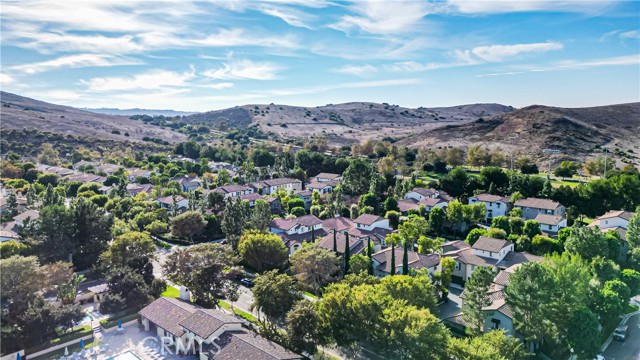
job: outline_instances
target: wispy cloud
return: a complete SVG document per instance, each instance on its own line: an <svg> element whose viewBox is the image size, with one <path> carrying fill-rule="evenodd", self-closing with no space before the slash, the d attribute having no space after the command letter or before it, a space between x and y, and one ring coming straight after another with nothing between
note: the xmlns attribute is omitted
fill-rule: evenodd
<svg viewBox="0 0 640 360"><path fill-rule="evenodd" d="M582 60L565 60L551 63L551 64L540 66L527 65L524 70L508 71L503 72L482 74L476 75L476 77L508 76L525 74L530 73L560 71L585 69L597 67L614 66L623 66L640 65L640 57L636 55L629 55L623 56L605 58ZM520 66L518 67L522 69L524 67Z"/></svg>
<svg viewBox="0 0 640 360"><path fill-rule="evenodd" d="M592 13L601 11L615 4L614 0L589 0L585 1L565 0L520 0L516 1L510 0L448 0L449 10L467 14L481 14L538 11L549 11L579 13Z"/></svg>
<svg viewBox="0 0 640 360"><path fill-rule="evenodd" d="M544 43L516 44L510 45L495 45L481 46L468 50L457 50L455 53L458 58L469 63L480 62L501 62L523 54L540 53L563 49L563 44L556 42L546 42Z"/></svg>
<svg viewBox="0 0 640 360"><path fill-rule="evenodd" d="M291 26L305 28L310 29L314 29L305 22L304 18L309 16L304 13L293 9L281 7L269 6L265 6L260 9L263 13L280 19Z"/></svg>
<svg viewBox="0 0 640 360"><path fill-rule="evenodd" d="M333 72L362 77L368 77L373 75L378 72L378 68L368 64L363 65L347 65L340 67L332 69Z"/></svg>
<svg viewBox="0 0 640 360"><path fill-rule="evenodd" d="M6 85L11 84L15 82L15 79L9 75L8 75L4 73L0 73L0 85Z"/></svg>
<svg viewBox="0 0 640 360"><path fill-rule="evenodd" d="M149 90L176 87L188 87L188 81L195 77L194 70L187 72L181 73L170 71L157 69L131 76L117 77L98 77L85 80L80 80L80 83L87 86L87 91L94 92L126 91L139 90Z"/></svg>
<svg viewBox="0 0 640 360"><path fill-rule="evenodd" d="M209 78L216 79L230 79L253 80L273 80L277 78L277 74L282 68L275 64L267 62L255 62L248 59L236 59L231 56L228 61L222 64L222 67L205 71L201 74Z"/></svg>
<svg viewBox="0 0 640 360"><path fill-rule="evenodd" d="M126 65L139 65L144 63L140 60L126 57L118 57L110 55L88 54L79 54L77 55L73 55L60 57L50 60L14 66L9 69L13 71L21 72L27 74L35 74L61 68L105 67Z"/></svg>
<svg viewBox="0 0 640 360"><path fill-rule="evenodd" d="M348 8L356 15L343 15L337 23L330 25L330 27L347 33L355 29L363 32L375 34L396 34L414 31L416 30L416 26L429 12L431 7L427 2L419 1L396 1L392 2L384 1L355 2L355 3Z"/></svg>
<svg viewBox="0 0 640 360"><path fill-rule="evenodd" d="M640 39L640 31L638 30L631 30L633 31L629 31L623 32L619 34L620 38L625 39Z"/></svg>

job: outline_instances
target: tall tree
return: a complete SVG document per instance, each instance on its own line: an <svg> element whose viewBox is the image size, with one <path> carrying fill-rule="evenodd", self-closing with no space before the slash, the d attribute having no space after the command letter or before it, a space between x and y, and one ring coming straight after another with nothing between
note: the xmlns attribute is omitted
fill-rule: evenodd
<svg viewBox="0 0 640 360"><path fill-rule="evenodd" d="M592 227L579 227L572 230L565 243L565 248L567 252L578 255L587 260L591 260L597 256L606 257L609 255L608 242L604 234L600 232L598 228Z"/></svg>
<svg viewBox="0 0 640 360"><path fill-rule="evenodd" d="M374 173L373 166L366 160L360 158L352 159L349 166L343 174L343 183L347 192L354 195L363 194L369 190L371 177Z"/></svg>
<svg viewBox="0 0 640 360"><path fill-rule="evenodd" d="M156 247L151 238L148 234L140 232L130 232L119 236L110 244L106 251L101 254L100 259L101 264L106 267L121 267L128 266L129 261L133 258L148 257L152 257Z"/></svg>
<svg viewBox="0 0 640 360"><path fill-rule="evenodd" d="M200 212L196 211L188 211L173 218L172 222L172 226L171 230L173 235L177 237L188 237L192 244L194 242L194 238L199 235L203 232L207 224L204 220Z"/></svg>
<svg viewBox="0 0 640 360"><path fill-rule="evenodd" d="M316 353L318 346L324 343L323 339L321 326L317 314L316 306L313 301L305 300L301 300L295 304L291 310L287 313L285 323L286 323L287 343L292 350L299 353L305 353L311 355Z"/></svg>
<svg viewBox="0 0 640 360"><path fill-rule="evenodd" d="M240 255L246 262L250 266L259 272L283 268L286 264L288 257L288 251L281 238L274 234L252 230L244 233L241 237L238 247L238 251Z"/></svg>
<svg viewBox="0 0 640 360"><path fill-rule="evenodd" d="M514 322L517 330L521 332L530 346L532 350L535 346L552 328L549 322L548 312L549 312L548 304L552 303L552 290L554 285L552 279L542 264L535 262L526 263L510 275L510 284L506 289L506 301L512 308L514 312Z"/></svg>
<svg viewBox="0 0 640 360"><path fill-rule="evenodd" d="M478 335L483 332L484 327L485 315L483 308L491 304L488 291L494 277L493 271L489 267L479 266L474 269L471 277L465 287L465 293L462 310L464 320L469 326L470 332L474 335Z"/></svg>
<svg viewBox="0 0 640 360"><path fill-rule="evenodd" d="M335 280L340 268L339 259L334 253L315 244L305 244L302 248L294 253L291 257L291 269L297 279L314 293L319 294L321 288Z"/></svg>
<svg viewBox="0 0 640 360"><path fill-rule="evenodd" d="M197 303L206 306L216 306L219 299L219 294L223 293L227 282L229 281L228 269L236 265L238 261L230 247L226 245L208 243L195 245L188 248L180 249L169 254L163 266L163 271L166 275L168 279L180 285L186 286L191 292Z"/></svg>
<svg viewBox="0 0 640 360"><path fill-rule="evenodd" d="M409 243L410 241L407 239L403 239L403 254L402 273L408 276L409 272L408 251Z"/></svg>
<svg viewBox="0 0 640 360"><path fill-rule="evenodd" d="M349 268L350 264L350 259L351 255L350 254L350 248L349 235L348 231L346 232L345 233L345 247L343 255L344 259L343 258L344 264L344 273L345 275L349 273L350 272Z"/></svg>
<svg viewBox="0 0 640 360"><path fill-rule="evenodd" d="M254 309L265 315L266 319L259 319L265 328L275 331L277 324L292 308L295 303L301 298L293 278L285 274L278 274L277 270L273 270L265 273L256 279L254 288L253 289L254 301L251 306L252 311Z"/></svg>
<svg viewBox="0 0 640 360"><path fill-rule="evenodd" d="M225 210L221 226L222 230L226 236L233 249L237 250L240 237L248 221L249 211L248 203L241 201L239 197L234 201L227 197L225 204Z"/></svg>

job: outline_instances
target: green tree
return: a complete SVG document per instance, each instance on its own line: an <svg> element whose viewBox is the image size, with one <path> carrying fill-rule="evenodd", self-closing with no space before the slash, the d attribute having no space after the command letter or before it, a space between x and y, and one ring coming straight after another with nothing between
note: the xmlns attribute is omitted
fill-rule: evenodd
<svg viewBox="0 0 640 360"><path fill-rule="evenodd" d="M594 358L598 353L600 349L600 338L599 323L597 317L592 311L585 307L581 307L567 314L569 317L569 327L572 331L569 331L567 340L578 359L590 360Z"/></svg>
<svg viewBox="0 0 640 360"><path fill-rule="evenodd" d="M151 238L148 234L140 232L130 232L119 236L108 246L107 250L100 255L100 263L104 266L110 268L121 267L128 266L130 260L136 258L145 257L152 258L156 247Z"/></svg>
<svg viewBox="0 0 640 360"><path fill-rule="evenodd" d="M265 328L275 331L278 323L292 309L294 304L301 298L293 278L285 274L278 274L277 270L273 270L265 273L256 279L254 288L253 289L254 301L251 306L251 310L257 309L260 314L264 314L266 319L258 319Z"/></svg>
<svg viewBox="0 0 640 360"><path fill-rule="evenodd" d="M398 201L393 197L388 197L384 202L384 209L386 212L391 211L398 211Z"/></svg>
<svg viewBox="0 0 640 360"><path fill-rule="evenodd" d="M472 229L467 235L466 239L464 240L471 246L473 246L478 239L483 236L487 236L487 231L483 229L479 228L475 228L477 229Z"/></svg>
<svg viewBox="0 0 640 360"><path fill-rule="evenodd" d="M180 237L188 237L193 244L194 242L194 237L201 234L205 228L207 224L200 213L196 211L188 211L173 218L171 226L171 231L173 236Z"/></svg>
<svg viewBox="0 0 640 360"><path fill-rule="evenodd" d="M221 223L221 229L234 250L237 250L240 237L248 221L249 213L249 207L247 202L242 202L239 197L234 201L228 198L225 203L225 210L222 222Z"/></svg>
<svg viewBox="0 0 640 360"><path fill-rule="evenodd" d="M447 216L445 212L442 208L436 207L431 210L429 214L429 228L434 234L439 235L442 233L443 226Z"/></svg>
<svg viewBox="0 0 640 360"><path fill-rule="evenodd" d="M493 281L494 275L493 271L488 267L479 266L474 269L471 277L465 287L465 295L462 308L463 318L468 325L469 330L473 335L477 335L483 332L484 327L485 314L482 309L492 303L489 297L489 288Z"/></svg>
<svg viewBox="0 0 640 360"><path fill-rule="evenodd" d="M509 218L505 216L498 216L493 218L491 224L491 228L496 228L501 229L505 231L507 235L510 233L511 229L509 221Z"/></svg>
<svg viewBox="0 0 640 360"><path fill-rule="evenodd" d="M343 184L347 192L352 195L363 194L369 190L370 184L370 180L374 172L373 166L366 160L360 158L356 158L351 160L350 164L344 172L343 175Z"/></svg>
<svg viewBox="0 0 640 360"><path fill-rule="evenodd" d="M628 242L631 247L640 247L640 211L636 211L636 212L631 218L627 226L627 231L626 238Z"/></svg>
<svg viewBox="0 0 640 360"><path fill-rule="evenodd" d="M289 348L298 353L315 354L319 345L323 344L323 340L322 331L314 302L307 300L301 300L295 304L291 310L287 313L285 323L286 323L287 343Z"/></svg>
<svg viewBox="0 0 640 360"><path fill-rule="evenodd" d="M197 303L206 306L216 306L219 299L219 294L222 294L229 280L228 270L235 265L238 261L230 247L225 245L207 243L179 249L169 254L163 265L163 272L170 281L188 288Z"/></svg>
<svg viewBox="0 0 640 360"><path fill-rule="evenodd" d="M527 220L524 225L522 229L523 234L526 235L531 241L536 235L540 235L542 234L540 225L537 221L533 220Z"/></svg>
<svg viewBox="0 0 640 360"><path fill-rule="evenodd" d="M565 243L565 248L567 252L579 255L585 259L590 260L598 256L606 257L609 253L608 247L608 243L604 235L597 228L591 227L580 227L574 229L568 237Z"/></svg>
<svg viewBox="0 0 640 360"><path fill-rule="evenodd" d="M529 360L531 357L524 347L522 341L519 339L505 334L504 330L494 330L476 337L460 338L450 338L448 354L454 359L475 360L491 359L502 360Z"/></svg>
<svg viewBox="0 0 640 360"><path fill-rule="evenodd" d="M505 230L498 228L489 228L487 231L487 235L485 235L492 238L501 239L505 239L507 238L507 234L505 231Z"/></svg>
<svg viewBox="0 0 640 360"><path fill-rule="evenodd" d="M371 261L366 255L358 254L351 257L349 266L352 274L368 273L371 265Z"/></svg>
<svg viewBox="0 0 640 360"><path fill-rule="evenodd" d="M291 258L291 269L298 280L313 292L318 294L321 288L334 281L339 271L339 258L332 252L320 247L315 244L305 244L303 248L295 252Z"/></svg>
<svg viewBox="0 0 640 360"><path fill-rule="evenodd" d="M510 285L506 288L506 301L512 307L514 314L514 321L516 329L522 333L525 339L530 345L536 344L547 334L551 331L552 327L549 323L548 312L549 311L548 304L552 303L553 280L549 275L542 264L535 262L530 262L524 264L509 276Z"/></svg>
<svg viewBox="0 0 640 360"><path fill-rule="evenodd" d="M455 260L450 257L441 257L440 261L440 265L441 269L436 273L436 277L438 281L439 286L439 290L442 295L442 298L446 298L449 291L448 290L452 280L452 277L455 266Z"/></svg>
<svg viewBox="0 0 640 360"><path fill-rule="evenodd" d="M271 211L269 203L264 200L258 199L260 200L256 200L254 208L251 211L250 221L251 223L251 227L257 230L262 231L267 231L269 227L271 220Z"/></svg>
<svg viewBox="0 0 640 360"><path fill-rule="evenodd" d="M276 269L282 269L286 264L288 257L288 251L281 238L274 234L252 230L244 233L241 237L238 247L238 251L240 255L246 262L250 266L257 271L260 272Z"/></svg>
<svg viewBox="0 0 640 360"><path fill-rule="evenodd" d="M565 178L570 178L574 176L579 168L579 166L577 163L569 161L563 161L560 166L555 169L554 171L554 175L558 177Z"/></svg>
<svg viewBox="0 0 640 360"><path fill-rule="evenodd" d="M349 274L350 272L350 257L351 259L350 251L351 251L350 247L349 235L348 231L344 233L345 237L345 243L343 257L343 267L344 275Z"/></svg>
<svg viewBox="0 0 640 360"><path fill-rule="evenodd" d="M621 274L620 279L629 287L631 295L632 296L638 295L640 292L640 272L632 269L624 269Z"/></svg>

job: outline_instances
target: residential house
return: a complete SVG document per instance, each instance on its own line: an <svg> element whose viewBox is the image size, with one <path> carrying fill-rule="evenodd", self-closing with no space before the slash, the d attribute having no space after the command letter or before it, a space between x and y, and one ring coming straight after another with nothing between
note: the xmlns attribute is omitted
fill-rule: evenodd
<svg viewBox="0 0 640 360"><path fill-rule="evenodd" d="M357 229L371 231L377 228L387 229L392 230L389 224L389 220L380 216L371 214L365 214L360 215L357 219L354 220Z"/></svg>
<svg viewBox="0 0 640 360"><path fill-rule="evenodd" d="M303 190L297 191L295 191L295 193L298 197L304 201L305 207L304 205L305 210L309 211L310 208L313 200L313 194L311 190L307 189Z"/></svg>
<svg viewBox="0 0 640 360"><path fill-rule="evenodd" d="M128 168L127 167L126 172L127 177L130 182L134 182L139 177L143 177L149 179L151 176L152 171L150 170L141 169L137 168Z"/></svg>
<svg viewBox="0 0 640 360"><path fill-rule="evenodd" d="M307 190L309 190L313 192L314 190L319 192L320 194L324 194L333 192L333 189L338 185L338 181L327 181L325 182L311 182L309 183L305 186Z"/></svg>
<svg viewBox="0 0 640 360"><path fill-rule="evenodd" d="M540 261L542 258L538 256L524 252L514 252L514 244L510 241L485 237L480 237L474 245L470 246L463 241L457 241L445 243L441 247L443 256L454 258L455 264L452 278L452 282L463 285L470 278L474 269L479 266L492 267L497 271L513 265L531 261Z"/></svg>
<svg viewBox="0 0 640 360"><path fill-rule="evenodd" d="M172 177L171 180L176 181L180 184L181 190L184 192L192 192L198 189L203 187L203 183L202 179L201 179L196 176L189 176L187 175L183 177Z"/></svg>
<svg viewBox="0 0 640 360"><path fill-rule="evenodd" d="M520 334L516 332L514 324L514 315L513 310L506 302L505 288L509 285L509 276L522 264L518 264L499 272L494 278L493 282L489 288L488 295L490 304L482 308L484 315L484 321L483 332L488 332L494 330L503 330L508 335L520 337ZM464 314L460 312L450 317L443 319L444 323L459 330L460 332L464 333L468 325L464 319ZM465 291L461 295L463 304L465 300Z"/></svg>
<svg viewBox="0 0 640 360"><path fill-rule="evenodd" d="M553 200L536 198L528 198L517 200L514 206L518 208L522 209L522 215L525 220L530 220L535 219L538 214L543 214L564 217L566 212L565 206Z"/></svg>
<svg viewBox="0 0 640 360"><path fill-rule="evenodd" d="M129 195L134 196L144 191L147 195L151 195L152 192L154 187L152 184L142 184L132 183L126 185L126 190Z"/></svg>
<svg viewBox="0 0 640 360"><path fill-rule="evenodd" d="M534 220L539 223L542 231L546 233L551 233L551 235L557 234L560 229L567 227L567 219L563 217L559 216L550 215L544 214L538 214Z"/></svg>
<svg viewBox="0 0 640 360"><path fill-rule="evenodd" d="M406 199L414 199L418 201L419 201L425 198L437 198L441 193L446 194L446 193L438 190L429 188L430 189L424 188L414 188L414 189L406 193L404 197Z"/></svg>
<svg viewBox="0 0 640 360"><path fill-rule="evenodd" d="M420 206L424 206L426 211L429 213L435 208L442 208L444 211L447 208L449 201L442 198L442 197L439 197L435 198L422 198L424 199L418 201L418 205Z"/></svg>
<svg viewBox="0 0 640 360"><path fill-rule="evenodd" d="M270 206L271 212L275 214L279 214L283 212L283 210L281 200L279 197L267 196L263 198L268 202Z"/></svg>
<svg viewBox="0 0 640 360"><path fill-rule="evenodd" d="M185 198L179 195L175 196L169 196L161 197L154 200L160 205L160 208L171 210L175 209L178 210L184 210L188 208L188 199Z"/></svg>
<svg viewBox="0 0 640 360"><path fill-rule="evenodd" d="M106 174L107 176L114 175L121 167L120 165L114 164L103 164L98 166L94 169L98 172L102 172Z"/></svg>
<svg viewBox="0 0 640 360"><path fill-rule="evenodd" d="M208 166L211 170L213 172L217 172L222 169L224 169L230 171L237 172L238 168L229 163L225 162L221 162L209 161Z"/></svg>
<svg viewBox="0 0 640 360"><path fill-rule="evenodd" d="M241 196L242 195L254 193L254 188L248 185L225 185L217 188L213 190L222 194L224 198Z"/></svg>
<svg viewBox="0 0 640 360"><path fill-rule="evenodd" d="M262 196L256 193L248 193L250 194L245 194L237 196L230 198L234 201L238 198L239 198L243 201L249 202L248 203L250 208L252 208L255 206L255 202L260 199L262 199Z"/></svg>
<svg viewBox="0 0 640 360"><path fill-rule="evenodd" d="M244 328L242 320L219 309L206 309L181 299L161 297L139 311L142 326L146 331L150 331L160 337L168 337L175 351L183 355L190 341L198 351L198 360L217 360L240 359L263 360L291 360L302 359L302 357ZM183 346L177 346L178 341Z"/></svg>
<svg viewBox="0 0 640 360"><path fill-rule="evenodd" d="M96 164L92 162L83 160L82 160L71 165L74 170L82 171L86 169L87 168L91 168L96 166Z"/></svg>
<svg viewBox="0 0 640 360"><path fill-rule="evenodd" d="M293 191L297 191L302 190L302 181L297 179L287 178L275 178L277 179L264 180L256 182L251 184L257 191L255 191L263 195L271 195L276 193L280 188L284 189L288 192Z"/></svg>
<svg viewBox="0 0 640 360"><path fill-rule="evenodd" d="M333 249L333 234L334 230L338 235L348 232L350 236L350 242L352 238L358 238L365 242L370 239L373 246L373 252L379 252L386 238L393 230L385 227L375 227L369 230L362 227L358 227L358 224L353 220L347 217L335 216L326 219L322 221L322 227L330 241L331 249Z"/></svg>
<svg viewBox="0 0 640 360"><path fill-rule="evenodd" d="M483 194L475 195L469 198L469 205L480 203L484 203L487 209L485 219L485 223L491 223L492 219L499 216L505 216L508 214L509 210L510 199L506 197L502 197L497 195L488 194Z"/></svg>
<svg viewBox="0 0 640 360"><path fill-rule="evenodd" d="M408 198L406 199L402 199L398 200L398 207L399 211L403 216L407 216L410 210L411 211L418 211L420 207L419 203L418 205L418 200L416 200L412 198Z"/></svg>
<svg viewBox="0 0 640 360"><path fill-rule="evenodd" d="M626 255L629 250L629 243L625 240L629 222L635 213L618 210L612 210L597 218L590 224L587 226L594 227L598 227L601 232L605 233L609 231L617 231L623 241L622 241L619 254L619 260L626 260Z"/></svg>
<svg viewBox="0 0 640 360"><path fill-rule="evenodd" d="M28 210L26 211L21 213L15 216L13 219L16 225L20 226L24 226L24 222L34 221L38 220L40 215L38 210Z"/></svg>
<svg viewBox="0 0 640 360"><path fill-rule="evenodd" d="M335 183L342 181L343 178L341 174L327 173L320 173L315 176L311 178L317 182L337 182Z"/></svg>
<svg viewBox="0 0 640 360"><path fill-rule="evenodd" d="M287 247L291 255L301 247L303 242L314 242L327 234L322 228L322 221L313 215L307 215L296 218L288 219L275 219L270 223L269 228L271 232L280 236Z"/></svg>
<svg viewBox="0 0 640 360"><path fill-rule="evenodd" d="M51 173L59 175L61 177L65 177L76 174L79 174L80 172L75 170L57 166L52 166L41 164L36 165L37 170L44 173Z"/></svg>
<svg viewBox="0 0 640 360"><path fill-rule="evenodd" d="M391 274L393 256L395 263L395 274L403 274L402 270L404 250L402 246L395 246L392 252L392 247L386 248L372 255L372 258L374 270L374 275L378 277L383 277ZM408 264L410 269L416 271L426 268L431 275L434 275L436 271L440 269L440 255L436 254L422 254L409 250L408 252Z"/></svg>
<svg viewBox="0 0 640 360"><path fill-rule="evenodd" d="M93 183L97 183L101 184L105 182L106 181L106 177L98 175L87 173L81 173L79 174L74 174L67 177L67 180L71 182Z"/></svg>

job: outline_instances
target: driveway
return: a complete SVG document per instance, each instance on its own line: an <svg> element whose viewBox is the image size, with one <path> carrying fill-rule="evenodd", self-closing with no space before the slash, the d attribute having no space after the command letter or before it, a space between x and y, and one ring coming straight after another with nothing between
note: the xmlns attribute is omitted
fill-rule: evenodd
<svg viewBox="0 0 640 360"><path fill-rule="evenodd" d="M437 315L439 319L444 319L448 318L457 314L461 311L462 305L462 301L460 297L463 290L455 287L450 287L448 297L449 301L442 304L438 307L437 311Z"/></svg>
<svg viewBox="0 0 640 360"><path fill-rule="evenodd" d="M613 340L603 354L606 360L640 360L640 315L637 314L628 319L627 324L629 326L628 331L628 336L625 342L620 342Z"/></svg>

